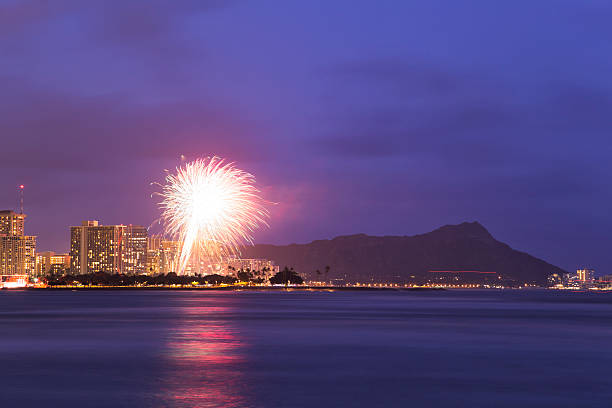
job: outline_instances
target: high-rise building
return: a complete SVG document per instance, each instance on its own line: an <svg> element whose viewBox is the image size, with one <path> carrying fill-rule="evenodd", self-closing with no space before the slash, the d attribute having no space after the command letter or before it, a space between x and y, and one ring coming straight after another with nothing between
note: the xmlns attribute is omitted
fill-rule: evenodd
<svg viewBox="0 0 612 408"><path fill-rule="evenodd" d="M24 236L24 232L25 214L18 214L13 211L9 210L0 211L0 235Z"/></svg>
<svg viewBox="0 0 612 408"><path fill-rule="evenodd" d="M595 271L591 269L588 269L584 268L586 269L581 269L577 270L577 275L578 281L587 283L591 283L594 281L595 277Z"/></svg>
<svg viewBox="0 0 612 408"><path fill-rule="evenodd" d="M140 274L146 271L146 261L147 229L141 226L112 225L108 226L100 225L98 221L84 221L81 226L71 226L71 244L70 259L72 273L81 274L103 272L114 274Z"/></svg>
<svg viewBox="0 0 612 408"><path fill-rule="evenodd" d="M121 268L121 250L120 246L121 232L121 228L114 226L105 226L99 225L98 221L84 221L81 226L71 227L71 268L73 273L78 274L83 274L99 272L113 273L122 273Z"/></svg>
<svg viewBox="0 0 612 408"><path fill-rule="evenodd" d="M127 225L124 230L124 238L123 267L124 273L137 274L143 274L147 272L147 229L142 226Z"/></svg>
<svg viewBox="0 0 612 408"><path fill-rule="evenodd" d="M36 243L36 236L25 236L24 226L25 214L18 214L10 210L0 211L0 275L23 275L34 276L36 272L36 259L35 255Z"/></svg>
<svg viewBox="0 0 612 408"><path fill-rule="evenodd" d="M35 260L36 236L0 235L0 275L23 275L34 276L36 271L35 264Z"/></svg>

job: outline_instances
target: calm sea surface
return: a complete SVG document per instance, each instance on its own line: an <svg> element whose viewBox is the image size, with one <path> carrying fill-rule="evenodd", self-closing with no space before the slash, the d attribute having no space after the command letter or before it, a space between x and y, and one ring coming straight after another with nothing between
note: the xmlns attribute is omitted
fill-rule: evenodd
<svg viewBox="0 0 612 408"><path fill-rule="evenodd" d="M528 407L612 407L612 294L545 291L348 292L280 292L150 291L0 291L0 407Z"/></svg>

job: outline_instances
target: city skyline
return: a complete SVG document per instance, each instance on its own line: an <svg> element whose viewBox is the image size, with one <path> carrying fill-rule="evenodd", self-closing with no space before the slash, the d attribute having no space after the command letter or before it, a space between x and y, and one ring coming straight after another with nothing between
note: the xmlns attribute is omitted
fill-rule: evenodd
<svg viewBox="0 0 612 408"><path fill-rule="evenodd" d="M41 279L47 279L51 276L84 275L103 273L114 275L146 275L153 276L171 274L192 276L213 275L232 276L239 272L257 273L258 277L267 280L280 271L280 267L270 259L227 256L220 258L210 258L201 253L193 252L185 264L180 266L181 249L184 244L160 234L150 234L146 227L131 224L105 225L96 220L83 220L79 226L70 226L70 250L66 254L50 250L42 251L36 248L37 235L25 235L25 222L27 214L10 210L0 210L0 277L11 279L23 279L24 276L36 283Z"/></svg>
<svg viewBox="0 0 612 408"><path fill-rule="evenodd" d="M320 266L322 254L326 262L333 263L336 277L330 280L343 285L363 286L434 285L441 287L469 287L500 288L521 286L544 287L565 290L610 290L611 275L605 272L597 274L593 268L579 267L574 274L524 253L516 251L505 244L494 239L482 225L475 222L444 226L427 234L411 237L375 237L362 234L342 237L328 242L351 243L350 248L336 248L324 255L323 241L313 242L318 248L310 262L317 258ZM186 261L182 261L182 248L185 244L159 234L150 234L147 228L134 224L104 225L97 220L82 221L80 226L70 226L70 250L67 254L50 251L36 251L36 236L25 235L25 213L3 210L0 214L0 275L5 279L23 279L24 276L35 281L53 279L55 284L66 284L63 280L100 274L138 276L190 276L194 277L220 276L232 279L253 279L259 283L269 284L272 277L280 272L279 257L288 264L307 259L295 245L291 245L291 259L287 259L280 247L265 245L259 250L268 251L268 256L243 256L239 254L220 258L201 251L192 252ZM422 276L422 261L414 257L413 249L416 244L420 256L427 259L426 264L449 265L492 265L494 268L426 268L426 277ZM315 266L300 263L300 272L311 284L320 285L323 272ZM355 261L356 252L385 263L367 266L365 259ZM393 247L397 248L397 238L411 240L403 242L403 256L392 255ZM393 245L385 248L386 256L380 256L381 239L394 239ZM339 262L334 253L350 261L348 271L345 262ZM471 258L470 253L484 253L483 259ZM421 266L401 265L407 254L410 263ZM326 265L324 277L327 281L330 266ZM284 271L296 273L292 267L285 266ZM452 259L458 249L461 254L458 258ZM377 276L381 271L389 276ZM503 272L493 271L501 267ZM401 270L402 275L393 275ZM10 280L9 285L18 284Z"/></svg>
<svg viewBox="0 0 612 408"><path fill-rule="evenodd" d="M34 240L34 245L36 257L38 258L38 254L45 253L52 253L59 254L63 252L69 254L73 252L71 242L73 241L72 232L76 226L68 226L69 231L67 245L68 249L66 250L54 248L46 248L43 250L37 247L38 235L34 234L29 234ZM149 227L144 227L140 225L129 223L104 224L100 223L100 227L123 227L132 228L132 226L145 229L145 233L150 234L148 237L153 237L157 236L162 237L164 236L163 229L158 227L156 229L153 222ZM595 269L593 263L588 263L576 264L575 266L568 268L561 267L569 271L578 270L594 270L601 271L600 267ZM23 221L28 214L21 213L11 210L1 210L0 212L13 213L21 217L21 224L15 227L19 232L19 234L23 235L25 230ZM93 221L82 221L80 225L85 225L88 223L94 223L97 227L99 222L97 219ZM597 275L603 275L608 273L606 269L602 272L598 272ZM170 236L162 239L171 240ZM19 186L21 192L23 189L23 185ZM402 235L396 235L399 236L410 236L407 234ZM330 238L340 237L340 235ZM286 243L281 243L281 245L286 245ZM155 228L150 230L152 226ZM36 265L38 265L38 261L36 261ZM295 242L290 243L295 245ZM314 240L310 242L317 241L318 240ZM248 246L249 244L244 244Z"/></svg>
<svg viewBox="0 0 612 408"><path fill-rule="evenodd" d="M607 407L612 399L609 345L612 310L612 160L611 0L308 0L0 0L0 345L0 408L81 407L360 408L387 407Z"/></svg>
<svg viewBox="0 0 612 408"><path fill-rule="evenodd" d="M320 265L322 255L325 262L334 264L335 281L358 286L379 284L390 285L423 283L443 286L478 285L485 287L514 287L520 282L526 286L546 285L558 289L578 289L609 290L610 275L607 271L597 274L593 268L579 267L574 274L524 253L515 251L507 245L498 241L478 222L444 226L427 234L411 237L375 237L362 234L342 237L328 242L351 243L348 248L337 247L325 253L323 241L317 241L318 251L306 250L311 256L306 256L292 244L290 260L278 247L264 245L260 250L268 255L251 256L240 254L220 258L207 252L193 251L187 260L182 259L182 248L185 244L163 234L150 234L147 228L133 224L105 225L96 220L82 221L80 226L70 226L70 252L36 251L36 236L25 236L25 212L0 211L0 276L27 276L31 279L47 279L53 276L82 276L103 273L114 275L146 276L162 276L171 272L180 276L204 276L219 275L233 278L239 272L252 272L265 283L276 273L280 272L279 259L283 259L283 264L300 266L299 271L311 282L317 283L323 272L315 266L302 263L306 258ZM459 267L443 268L427 268L427 277L422 277L422 259L415 258L413 250L416 240L425 238L420 244L416 244L420 256L430 265L476 265L473 269ZM385 262L367 266L368 261L355 259L357 253ZM397 238L404 239L403 255L393 254L393 247L397 248ZM384 250L387 255L381 256L382 239L392 238L395 242ZM349 261L348 271L346 264L334 255L340 253ZM483 259L470 258L476 253L484 254ZM330 268L329 264L324 267L326 281ZM459 248L460 256L452 261L453 255ZM478 268L488 264L494 268ZM381 271L389 276L378 276ZM405 263L407 253L410 264ZM501 267L503 272L493 271Z"/></svg>
<svg viewBox="0 0 612 408"><path fill-rule="evenodd" d="M604 40L612 35L607 19L612 7L602 1L560 2L551 13L550 4L521 1L504 3L479 1L469 7L453 1L401 2L388 7L364 1L273 3L265 8L253 2L150 2L146 12L119 2L78 2L66 0L40 8L36 0L0 4L2 66L0 73L3 147L0 152L0 208L18 209L16 187L24 183L28 232L38 236L41 250L68 251L67 226L98 218L109 224L133 223L148 226L160 215L149 186L181 163L181 154L189 159L218 153L256 175L265 197L278 205L271 207L270 229L256 232L254 242L282 244L307 242L348 234L411 235L432 230L438 226L476 220L486 225L501 240L570 271L585 264L598 270L612 270L612 254L607 249L612 220L608 212L611 197L608 131L612 99L611 66Z"/></svg>

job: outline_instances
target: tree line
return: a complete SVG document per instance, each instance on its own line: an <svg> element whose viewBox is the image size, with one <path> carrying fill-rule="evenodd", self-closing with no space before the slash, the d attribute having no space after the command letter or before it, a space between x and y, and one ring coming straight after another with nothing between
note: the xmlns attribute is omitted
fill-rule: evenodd
<svg viewBox="0 0 612 408"><path fill-rule="evenodd" d="M238 283L249 283L260 284L265 283L265 274L258 271L242 270L237 270L234 275L226 276L216 274L208 275L197 275L193 276L183 275L178 275L173 272L153 276L149 275L112 274L104 272L99 272L87 274L79 274L49 275L45 277L46 283L50 286L64 286L78 284L86 286L124 286L189 285L193 284L204 285L210 284L215 285L225 284L230 285ZM270 284L303 284L303 280L301 276L291 268L286 267L269 279Z"/></svg>

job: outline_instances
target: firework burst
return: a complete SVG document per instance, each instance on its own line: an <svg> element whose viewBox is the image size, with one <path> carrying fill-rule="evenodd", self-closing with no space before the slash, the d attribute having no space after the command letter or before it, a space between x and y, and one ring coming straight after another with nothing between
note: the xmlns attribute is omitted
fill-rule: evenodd
<svg viewBox="0 0 612 408"><path fill-rule="evenodd" d="M218 157L203 159L199 159L177 168L176 173L167 175L166 182L162 187L160 206L162 210L162 221L166 234L180 243L180 253L178 261L178 272L183 273L193 255L203 256L219 262L227 257L239 255L241 245L252 244L252 232L263 225L267 226L266 219L270 216L255 184L254 176L235 167L233 163L228 163Z"/></svg>

